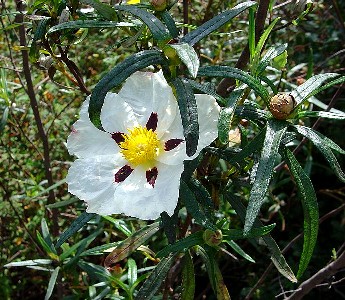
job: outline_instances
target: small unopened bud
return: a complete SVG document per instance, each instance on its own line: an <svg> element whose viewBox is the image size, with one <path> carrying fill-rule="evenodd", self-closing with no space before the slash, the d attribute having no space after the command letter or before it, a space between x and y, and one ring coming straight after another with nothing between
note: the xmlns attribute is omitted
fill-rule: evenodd
<svg viewBox="0 0 345 300"><path fill-rule="evenodd" d="M218 246L222 241L223 235L222 237L222 232L219 230L213 231L209 229L206 229L203 234L203 239L206 244L212 247Z"/></svg>
<svg viewBox="0 0 345 300"><path fill-rule="evenodd" d="M291 113L295 107L297 105L293 96L289 94L279 93L271 98L269 106L270 111L275 118L278 119L283 120L287 118Z"/></svg>
<svg viewBox="0 0 345 300"><path fill-rule="evenodd" d="M156 11L162 11L166 9L167 5L167 1L165 0L151 0L150 2L152 6L153 6Z"/></svg>

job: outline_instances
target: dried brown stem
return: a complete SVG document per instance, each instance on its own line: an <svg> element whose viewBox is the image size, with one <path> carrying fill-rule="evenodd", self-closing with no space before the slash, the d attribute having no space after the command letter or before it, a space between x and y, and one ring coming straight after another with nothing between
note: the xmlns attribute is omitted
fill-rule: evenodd
<svg viewBox="0 0 345 300"><path fill-rule="evenodd" d="M42 141L43 147L44 164L45 174L49 186L53 185L53 178L51 168L50 152L48 138L45 131L40 114L32 80L30 67L29 62L29 58L28 51L29 50L25 49L26 45L26 35L25 28L23 22L23 4L21 0L16 0L17 9L20 14L17 15L17 22L22 24L19 27L19 31L20 45L24 48L21 50L22 56L23 70L26 83L26 88L28 96L30 101L30 105L33 111L35 121L41 141ZM58 213L57 209L52 210L53 233L56 237L58 234ZM51 204L55 202L55 195L53 190L50 190L48 196L48 204Z"/></svg>

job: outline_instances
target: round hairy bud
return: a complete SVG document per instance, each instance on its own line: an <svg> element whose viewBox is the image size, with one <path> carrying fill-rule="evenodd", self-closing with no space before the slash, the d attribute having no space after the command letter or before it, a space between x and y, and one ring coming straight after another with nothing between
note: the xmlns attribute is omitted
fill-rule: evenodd
<svg viewBox="0 0 345 300"><path fill-rule="evenodd" d="M209 229L206 229L203 234L203 239L206 244L212 247L218 246L222 241L223 235L222 237L222 232L219 230L213 231Z"/></svg>
<svg viewBox="0 0 345 300"><path fill-rule="evenodd" d="M279 93L271 98L269 106L270 111L275 118L278 119L283 120L287 118L291 113L295 107L296 105L295 99L292 95L283 93Z"/></svg>
<svg viewBox="0 0 345 300"><path fill-rule="evenodd" d="M152 6L153 6L156 11L161 11L165 10L167 5L167 1L165 0L151 0L150 2Z"/></svg>

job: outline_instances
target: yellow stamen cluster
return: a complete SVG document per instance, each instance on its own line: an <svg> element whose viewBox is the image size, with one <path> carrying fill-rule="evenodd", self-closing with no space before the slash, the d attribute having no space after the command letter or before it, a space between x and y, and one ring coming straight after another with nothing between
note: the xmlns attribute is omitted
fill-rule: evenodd
<svg viewBox="0 0 345 300"><path fill-rule="evenodd" d="M134 166L143 165L146 167L151 167L153 164L155 159L163 148L161 143L158 138L156 133L142 126L138 126L133 129L129 130L129 134L123 134L124 141L119 144L121 149L120 151L129 163Z"/></svg>

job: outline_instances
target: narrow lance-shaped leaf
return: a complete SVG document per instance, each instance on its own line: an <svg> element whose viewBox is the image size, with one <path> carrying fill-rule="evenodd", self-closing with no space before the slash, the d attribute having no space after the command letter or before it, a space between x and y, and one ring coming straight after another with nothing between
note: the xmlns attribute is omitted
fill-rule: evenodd
<svg viewBox="0 0 345 300"><path fill-rule="evenodd" d="M129 5L119 5L114 7L116 8L114 9L121 11L126 11L142 20L148 27L150 30L155 40L159 42L166 42L170 40L172 38L167 28L156 16L149 12L143 9L141 9L135 6Z"/></svg>
<svg viewBox="0 0 345 300"><path fill-rule="evenodd" d="M283 53L286 49L287 48L287 44L283 44L276 47L273 47L269 48L262 58L258 64L258 66L256 72L258 75L262 73L263 73L266 68L270 63L271 60L277 57Z"/></svg>
<svg viewBox="0 0 345 300"><path fill-rule="evenodd" d="M117 15L115 9L111 6L107 4L103 3L98 0L81 0L82 3L89 5L99 12L99 14L103 17L108 20L117 20Z"/></svg>
<svg viewBox="0 0 345 300"><path fill-rule="evenodd" d="M330 148L334 149L342 154L344 150L343 150L337 145L329 139L321 135L315 131L307 127L299 125L294 125L292 128L302 135L310 140L318 149L324 156L330 165L330 166L337 176L341 181L345 182L345 175L340 166L335 156Z"/></svg>
<svg viewBox="0 0 345 300"><path fill-rule="evenodd" d="M202 208L197 201L194 194L183 180L181 180L180 189L180 196L187 209L187 210L195 220L195 222L207 228L212 230L216 230L215 226L213 224L210 220L208 215L206 215L206 211L202 209Z"/></svg>
<svg viewBox="0 0 345 300"><path fill-rule="evenodd" d="M195 275L193 261L189 251L188 250L182 260L183 267L182 268L182 287L181 300L189 300L194 299L195 287Z"/></svg>
<svg viewBox="0 0 345 300"><path fill-rule="evenodd" d="M102 129L100 118L100 114L104 101L104 99L108 91L118 86L132 74L136 71L140 70L148 66L153 65L162 64L166 62L165 58L160 51L154 50L148 50L139 52L129 57L120 63L104 76L98 83L95 87L90 99L89 109L89 113L90 119L95 126Z"/></svg>
<svg viewBox="0 0 345 300"><path fill-rule="evenodd" d="M125 22L100 21L96 20L79 20L75 21L72 21L59 24L52 27L48 30L47 34L50 34L57 31L68 29L90 28L104 28L125 27L130 27L135 26L133 23Z"/></svg>
<svg viewBox="0 0 345 300"><path fill-rule="evenodd" d="M228 244L233 250L247 260L253 263L255 263L255 260L242 249L237 243L232 240L224 240L224 242Z"/></svg>
<svg viewBox="0 0 345 300"><path fill-rule="evenodd" d="M161 15L163 21L167 27L167 28L169 31L172 38L177 38L179 34L179 31L174 20L174 19L166 9Z"/></svg>
<svg viewBox="0 0 345 300"><path fill-rule="evenodd" d="M248 8L257 4L253 1L249 1L247 2L241 3L233 8L222 13L216 16L210 20L206 22L193 31L184 36L181 40L181 42L185 42L191 45L193 45L228 22L233 18Z"/></svg>
<svg viewBox="0 0 345 300"><path fill-rule="evenodd" d="M177 213L175 213L171 216L169 216L166 212L162 212L160 216L161 216L161 227L162 227L169 242L171 244L175 243L176 239L176 230L178 221L178 217Z"/></svg>
<svg viewBox="0 0 345 300"><path fill-rule="evenodd" d="M140 246L142 245L150 238L159 230L159 222L156 222L139 230L129 237L120 243L106 258L104 262L104 267L108 268L127 257L132 253Z"/></svg>
<svg viewBox="0 0 345 300"><path fill-rule="evenodd" d="M221 143L226 144L229 142L229 133L232 120L237 104L241 98L241 97L243 93L244 89L235 89L230 95L227 107L223 108L220 113L218 124L218 137Z"/></svg>
<svg viewBox="0 0 345 300"><path fill-rule="evenodd" d="M60 268L61 267L56 267L58 268L55 268L51 275L48 285L48 286L44 300L46 300L50 299L51 296L57 279Z"/></svg>
<svg viewBox="0 0 345 300"><path fill-rule="evenodd" d="M270 234L262 236L262 238L269 250L271 254L271 259L273 263L277 269L281 274L292 282L297 282L297 280L289 265L287 263L277 244ZM245 219L246 209L242 203L239 197L234 196L233 194L226 190L226 199L231 205L233 207L243 223ZM256 218L254 222L254 227L260 227L264 225Z"/></svg>
<svg viewBox="0 0 345 300"><path fill-rule="evenodd" d="M45 241L53 253L57 254L55 247L52 241L50 232L46 221L45 218L42 218L41 223L42 236Z"/></svg>
<svg viewBox="0 0 345 300"><path fill-rule="evenodd" d="M58 248L70 237L80 229L96 215L94 213L90 213L84 212L75 220L73 222L69 228L61 235L56 244L56 248Z"/></svg>
<svg viewBox="0 0 345 300"><path fill-rule="evenodd" d="M223 236L224 236L224 240L234 240L241 239L256 238L261 237L270 233L276 225L275 223L266 226L256 227L252 228L247 234L244 234L243 230L238 229L234 229L222 230Z"/></svg>
<svg viewBox="0 0 345 300"><path fill-rule="evenodd" d="M166 276L166 275L170 269L174 261L175 257L176 256L172 255L170 256L162 259L158 264L151 274L140 289L135 299L138 300L144 300L151 299L155 294L158 290Z"/></svg>
<svg viewBox="0 0 345 300"><path fill-rule="evenodd" d="M199 127L197 110L197 106L195 96L191 87L189 83L179 78L176 78L171 82L174 87L182 120L184 135L186 142L186 152L188 156L193 156L197 150L199 135Z"/></svg>
<svg viewBox="0 0 345 300"><path fill-rule="evenodd" d="M187 250L196 245L200 245L204 243L203 237L203 233L202 231L198 231L182 239L171 245L166 246L166 247L159 251L155 256L159 258L164 257L171 253L175 254L181 252L183 252Z"/></svg>
<svg viewBox="0 0 345 300"><path fill-rule="evenodd" d="M319 220L318 205L315 192L309 177L307 175L294 156L291 151L286 148L284 150L284 157L289 167L291 173L295 180L298 190L298 194L302 203L303 210L304 214L304 237L303 250L301 256L297 278L301 278L309 263L310 262L317 239L319 223L318 222Z"/></svg>
<svg viewBox="0 0 345 300"><path fill-rule="evenodd" d="M286 123L272 119L267 122L266 134L259 160L259 163L257 171L255 180L250 194L248 207L245 220L244 233L246 234L250 231L257 216L259 212L260 208L264 201L265 197L272 175L275 164L276 159L278 155L278 151L281 140L286 130Z"/></svg>
<svg viewBox="0 0 345 300"><path fill-rule="evenodd" d="M181 60L186 66L191 76L195 78L197 75L198 70L200 64L198 56L196 52L193 47L186 43L181 43L179 44L174 44L168 45L171 47L175 49L178 56Z"/></svg>
<svg viewBox="0 0 345 300"><path fill-rule="evenodd" d="M298 111L297 118L299 119L301 118L310 117L325 118L335 120L345 120L345 113L332 112L324 111L300 111L299 113Z"/></svg>
<svg viewBox="0 0 345 300"><path fill-rule="evenodd" d="M129 258L127 262L128 270L128 281L130 288L136 282L137 278L137 266L135 260L131 258Z"/></svg>
<svg viewBox="0 0 345 300"><path fill-rule="evenodd" d="M255 78L249 74L239 69L231 67L225 66L207 66L199 68L198 76L222 77L227 77L236 79L246 84L251 88L267 103L268 103L270 97L268 92L264 86Z"/></svg>
<svg viewBox="0 0 345 300"><path fill-rule="evenodd" d="M318 89L325 81L340 75L333 73L326 73L324 74L319 74L312 77L305 82L290 93L294 98L296 102L296 107L295 109L300 106L303 102L305 100L311 95L313 94L313 91Z"/></svg>
<svg viewBox="0 0 345 300"><path fill-rule="evenodd" d="M202 247L199 247L199 254L200 252L202 258L205 262L206 267L210 280L210 282L218 300L229 300L231 299L227 288L224 282L224 280L220 270L217 262L215 259L213 254L207 253L209 252ZM209 247L205 247L206 249Z"/></svg>

